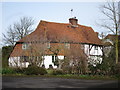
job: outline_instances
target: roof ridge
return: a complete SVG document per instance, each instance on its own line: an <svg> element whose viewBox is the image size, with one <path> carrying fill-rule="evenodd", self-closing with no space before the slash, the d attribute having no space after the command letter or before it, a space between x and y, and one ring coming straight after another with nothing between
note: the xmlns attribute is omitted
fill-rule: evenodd
<svg viewBox="0 0 120 90"><path fill-rule="evenodd" d="M40 20L40 22L44 22L49 23L58 24L71 25L70 23L65 23L53 22L44 20ZM90 28L92 27L84 25L78 24L76 25L85 27Z"/></svg>
<svg viewBox="0 0 120 90"><path fill-rule="evenodd" d="M40 22L52 23L59 24L71 24L69 23L65 23L53 22L44 20L40 20Z"/></svg>

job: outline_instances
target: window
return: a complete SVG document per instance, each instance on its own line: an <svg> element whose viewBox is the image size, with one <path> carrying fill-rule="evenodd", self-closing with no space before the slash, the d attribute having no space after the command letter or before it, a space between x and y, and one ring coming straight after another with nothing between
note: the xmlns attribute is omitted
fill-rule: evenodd
<svg viewBox="0 0 120 90"><path fill-rule="evenodd" d="M28 44L27 43L23 43L22 45L22 49L25 50L28 48Z"/></svg>
<svg viewBox="0 0 120 90"><path fill-rule="evenodd" d="M84 49L84 45L83 44L80 44L81 46L82 51Z"/></svg>
<svg viewBox="0 0 120 90"><path fill-rule="evenodd" d="M47 43L47 47L49 50L50 46L50 42Z"/></svg>
<svg viewBox="0 0 120 90"><path fill-rule="evenodd" d="M99 47L95 46L95 50L98 50L98 48Z"/></svg>
<svg viewBox="0 0 120 90"><path fill-rule="evenodd" d="M22 63L23 62L28 62L29 58L28 56L21 56Z"/></svg>
<svg viewBox="0 0 120 90"><path fill-rule="evenodd" d="M70 44L69 43L65 43L65 48L71 49L70 48Z"/></svg>

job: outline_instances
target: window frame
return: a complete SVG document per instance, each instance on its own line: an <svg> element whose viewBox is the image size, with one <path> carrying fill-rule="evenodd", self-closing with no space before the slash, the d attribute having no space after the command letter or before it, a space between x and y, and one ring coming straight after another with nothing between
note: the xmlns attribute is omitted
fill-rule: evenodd
<svg viewBox="0 0 120 90"><path fill-rule="evenodd" d="M28 49L28 44L27 43L23 43L22 46L23 51L24 50Z"/></svg>
<svg viewBox="0 0 120 90"><path fill-rule="evenodd" d="M64 44L65 48L70 49L70 43L66 43Z"/></svg>
<svg viewBox="0 0 120 90"><path fill-rule="evenodd" d="M94 46L94 49L97 50L98 50L98 46Z"/></svg>

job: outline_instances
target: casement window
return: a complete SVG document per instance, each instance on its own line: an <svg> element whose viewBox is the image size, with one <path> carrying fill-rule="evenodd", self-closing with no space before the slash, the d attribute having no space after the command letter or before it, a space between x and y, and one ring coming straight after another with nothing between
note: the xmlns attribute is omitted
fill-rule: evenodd
<svg viewBox="0 0 120 90"><path fill-rule="evenodd" d="M93 47L96 49L94 50L98 50L98 46Z"/></svg>
<svg viewBox="0 0 120 90"><path fill-rule="evenodd" d="M47 45L48 50L50 47L50 42L47 42L49 43L46 43Z"/></svg>
<svg viewBox="0 0 120 90"><path fill-rule="evenodd" d="M70 43L65 43L65 48L70 49Z"/></svg>
<svg viewBox="0 0 120 90"><path fill-rule="evenodd" d="M84 45L82 44L80 44L82 51L84 49Z"/></svg>
<svg viewBox="0 0 120 90"><path fill-rule="evenodd" d="M24 50L28 49L28 44L27 43L23 43L22 46L23 51Z"/></svg>
<svg viewBox="0 0 120 90"><path fill-rule="evenodd" d="M22 56L19 58L23 61L21 62L28 62L29 61L29 57L27 56Z"/></svg>

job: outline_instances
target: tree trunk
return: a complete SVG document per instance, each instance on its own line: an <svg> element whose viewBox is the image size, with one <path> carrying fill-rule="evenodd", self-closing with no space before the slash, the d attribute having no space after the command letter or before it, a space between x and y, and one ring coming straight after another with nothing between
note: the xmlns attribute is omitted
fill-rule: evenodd
<svg viewBox="0 0 120 90"><path fill-rule="evenodd" d="M115 44L116 54L116 65L118 62L118 36L116 32L116 40Z"/></svg>

